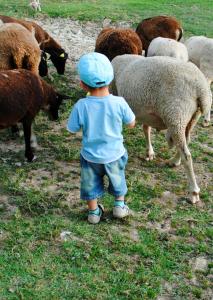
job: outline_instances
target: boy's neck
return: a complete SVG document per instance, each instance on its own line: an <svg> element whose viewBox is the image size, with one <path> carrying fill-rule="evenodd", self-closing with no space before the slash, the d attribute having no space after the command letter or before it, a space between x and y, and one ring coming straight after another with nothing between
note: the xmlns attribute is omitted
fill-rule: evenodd
<svg viewBox="0 0 213 300"><path fill-rule="evenodd" d="M100 97L104 97L109 95L110 93L109 94L109 90L108 86L99 88L91 90L90 91L90 96Z"/></svg>

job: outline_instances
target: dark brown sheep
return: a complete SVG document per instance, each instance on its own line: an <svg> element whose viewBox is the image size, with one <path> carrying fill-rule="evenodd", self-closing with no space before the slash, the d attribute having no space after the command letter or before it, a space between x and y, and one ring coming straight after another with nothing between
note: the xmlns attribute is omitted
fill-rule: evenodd
<svg viewBox="0 0 213 300"><path fill-rule="evenodd" d="M50 55L50 59L53 63L57 70L58 74L64 74L65 70L65 64L68 57L68 55L58 42L57 42L40 26L37 23L20 19L18 19L11 17L0 15L0 19L5 23L19 23L30 31L35 31L35 37L40 46L41 47L39 48ZM45 67L41 70L42 66L40 66L40 73L44 74L45 72L45 68L46 68L47 71L47 62ZM42 60L43 64L44 65L44 60L43 62Z"/></svg>
<svg viewBox="0 0 213 300"><path fill-rule="evenodd" d="M101 53L105 55L109 58L110 61L115 57L119 55L128 54L134 54L141 55L142 53L142 44L138 36L132 29L110 28L104 28L100 33L97 38L96 42L95 51Z"/></svg>
<svg viewBox="0 0 213 300"><path fill-rule="evenodd" d="M178 41L181 39L183 31L180 22L173 17L167 16L157 16L145 19L140 22L136 29L136 32L139 36L141 40L143 45L143 49L145 50L145 56L147 55L147 51L150 43L153 39L157 37L161 37L170 38Z"/></svg>
<svg viewBox="0 0 213 300"><path fill-rule="evenodd" d="M41 109L47 112L52 120L56 120L58 117L58 113L59 107L63 99L70 98L67 96L63 96L59 94L48 84L38 76L30 71L21 69L16 70L0 71L0 129L8 128L20 122L23 124L25 143L25 156L29 162L33 161L35 158L32 150L30 141L31 137L31 126L35 117Z"/></svg>

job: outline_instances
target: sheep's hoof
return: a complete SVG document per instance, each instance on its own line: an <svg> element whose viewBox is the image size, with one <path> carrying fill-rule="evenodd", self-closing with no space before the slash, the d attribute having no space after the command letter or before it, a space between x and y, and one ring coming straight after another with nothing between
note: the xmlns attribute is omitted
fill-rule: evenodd
<svg viewBox="0 0 213 300"><path fill-rule="evenodd" d="M29 162L32 162L36 160L37 158L38 157L34 155L27 158L28 163Z"/></svg>
<svg viewBox="0 0 213 300"><path fill-rule="evenodd" d="M19 137L23 137L24 135L24 134L23 130L19 130Z"/></svg>
<svg viewBox="0 0 213 300"><path fill-rule="evenodd" d="M209 127L210 125L210 121L206 120L204 120L202 124L203 127Z"/></svg>
<svg viewBox="0 0 213 300"><path fill-rule="evenodd" d="M145 158L146 161L151 161L155 158L155 154L153 153L149 154L147 154L147 156Z"/></svg>
<svg viewBox="0 0 213 300"><path fill-rule="evenodd" d="M200 200L199 193L193 192L192 195L191 202L192 204L196 204L200 202Z"/></svg>
<svg viewBox="0 0 213 300"><path fill-rule="evenodd" d="M166 160L166 165L172 168L176 168L176 167L180 166L181 162L181 160L177 160L179 161L171 159L167 161Z"/></svg>
<svg viewBox="0 0 213 300"><path fill-rule="evenodd" d="M32 162L36 160L37 160L37 156L34 155L32 161Z"/></svg>
<svg viewBox="0 0 213 300"><path fill-rule="evenodd" d="M35 149L38 148L38 143L36 141L32 141L31 143L31 147Z"/></svg>
<svg viewBox="0 0 213 300"><path fill-rule="evenodd" d="M154 158L154 156L149 156L144 158L146 159L144 160L148 161L152 161Z"/></svg>

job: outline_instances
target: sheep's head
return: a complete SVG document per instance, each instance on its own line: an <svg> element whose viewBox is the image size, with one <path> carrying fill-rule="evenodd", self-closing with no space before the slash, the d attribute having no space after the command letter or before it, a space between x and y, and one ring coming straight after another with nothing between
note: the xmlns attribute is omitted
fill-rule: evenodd
<svg viewBox="0 0 213 300"><path fill-rule="evenodd" d="M43 80L41 80L42 85L43 89L43 105L42 109L47 113L51 121L52 120L57 120L58 118L58 114L59 108L63 100L68 99L70 99L70 96L64 95L62 95L56 92L52 86Z"/></svg>
<svg viewBox="0 0 213 300"><path fill-rule="evenodd" d="M48 58L46 53L42 50L41 53L41 60L39 66L39 74L42 78L43 77L48 75L48 71L47 60Z"/></svg>
<svg viewBox="0 0 213 300"><path fill-rule="evenodd" d="M58 114L59 108L63 100L70 99L70 96L64 95L58 94L60 93L55 93L55 96L49 104L48 113L50 119L53 120L57 120L59 116Z"/></svg>
<svg viewBox="0 0 213 300"><path fill-rule="evenodd" d="M60 49L56 49L52 50L49 51L50 57L50 59L53 63L57 70L58 74L63 75L65 71L65 66L67 58L68 60L68 55L61 47Z"/></svg>

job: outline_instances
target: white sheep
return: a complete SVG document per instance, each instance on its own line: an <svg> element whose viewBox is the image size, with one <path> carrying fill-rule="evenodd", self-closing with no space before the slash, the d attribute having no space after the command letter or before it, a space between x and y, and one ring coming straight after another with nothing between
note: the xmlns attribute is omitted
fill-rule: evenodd
<svg viewBox="0 0 213 300"><path fill-rule="evenodd" d="M208 38L204 36L194 36L186 40L185 44L188 50L189 58L189 60L195 64L202 71L206 78L210 86L213 81L213 40L212 38ZM211 111L209 109L209 112L204 116L204 120L203 125L207 127L210 123L210 115Z"/></svg>
<svg viewBox="0 0 213 300"><path fill-rule="evenodd" d="M180 42L176 41L177 40L162 37L158 37L154 39L153 39L150 44L148 48L148 52L147 55L148 57L155 56L167 56L174 57L174 58L182 60L183 62L187 62L188 60L188 52L186 46Z"/></svg>
<svg viewBox="0 0 213 300"><path fill-rule="evenodd" d="M37 11L37 10L40 11L41 11L41 7L40 2L39 0L34 0L29 2L31 3L29 4L33 9Z"/></svg>
<svg viewBox="0 0 213 300"><path fill-rule="evenodd" d="M210 108L212 100L210 88L204 76L196 66L189 62L185 63L169 57L152 57L146 58L135 55L122 55L113 59L112 64L114 69L115 77L112 86L112 91L116 94L125 98L135 113L138 121L142 123L146 139L148 144L147 155L147 160L152 160L154 156L150 135L152 127L160 130L167 129L167 140L170 147L176 145L177 153L169 162L169 165L178 166L182 159L189 182L192 203L199 202L199 193L200 189L196 182L191 155L187 145L190 137L190 132L198 120L201 114L207 112Z"/></svg>

